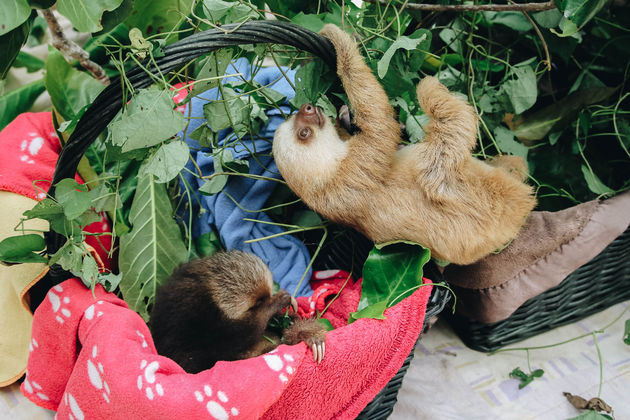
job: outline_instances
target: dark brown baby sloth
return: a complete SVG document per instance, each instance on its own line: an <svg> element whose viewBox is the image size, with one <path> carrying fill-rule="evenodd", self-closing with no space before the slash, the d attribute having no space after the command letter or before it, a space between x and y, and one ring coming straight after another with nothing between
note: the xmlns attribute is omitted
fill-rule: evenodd
<svg viewBox="0 0 630 420"><path fill-rule="evenodd" d="M271 341L266 337L273 336L267 329L270 319L290 306L297 310L297 304L290 294L282 290L272 296L272 273L259 257L240 251L227 251L185 263L176 269L168 280L158 289L151 317L151 331L158 353L174 360L189 373L196 373L210 368L219 360L229 361L258 356L272 350L280 344L278 339ZM325 350L325 329L314 319L298 319L293 315L293 323L282 332L282 343L295 344L303 340L312 349L314 360L321 363Z"/></svg>

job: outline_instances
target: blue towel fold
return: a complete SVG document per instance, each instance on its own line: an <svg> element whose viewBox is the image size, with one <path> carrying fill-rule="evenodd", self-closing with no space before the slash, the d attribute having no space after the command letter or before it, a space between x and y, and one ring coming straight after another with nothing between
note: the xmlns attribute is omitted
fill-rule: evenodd
<svg viewBox="0 0 630 420"><path fill-rule="evenodd" d="M248 244L244 244L245 240L259 238L283 232L284 228L269 224L242 220L247 218L270 223L270 219L264 212L246 212L236 205L229 195L243 208L249 210L257 210L262 208L276 186L274 181L257 180L241 176L230 176L226 185L220 193L210 196L199 194L201 204L207 211L200 214L197 200L193 200L193 209L199 216L193 220L193 236L198 237L210 231L214 225L217 229L222 242L226 249L238 249L258 255L269 267L274 276L274 280L285 290L292 292L296 289L310 262L310 255L303 243L289 234ZM281 177L270 154L274 131L284 120L280 111L275 109L268 111L269 122L261 130L256 140L246 136L233 147L229 147L235 158L249 161L249 173L277 179ZM279 78L271 87L286 96L289 101L294 95L293 89L277 67L259 69L254 77L255 81L263 85L268 85ZM188 134L205 122L203 108L208 99L214 99L220 96L217 88L202 93L203 98L193 98L189 105L191 119L187 130ZM204 176L214 173L213 158L207 149L192 153ZM227 73L241 73L247 81L251 76L251 64L245 59L239 59L232 63ZM297 292L298 297L313 294L308 282L311 274L310 268ZM219 133L219 144L229 143L234 137L232 129L226 129ZM184 171L184 175L190 185L196 189L202 186L205 182ZM187 136L183 137L192 150L200 150L199 144ZM293 81L295 70L284 70L288 77ZM223 83L241 80L231 77L223 79ZM289 105L283 105L282 110L286 115L290 112ZM249 150L256 150L257 159L252 158ZM190 161L187 168L196 171ZM187 109L185 115L190 115Z"/></svg>

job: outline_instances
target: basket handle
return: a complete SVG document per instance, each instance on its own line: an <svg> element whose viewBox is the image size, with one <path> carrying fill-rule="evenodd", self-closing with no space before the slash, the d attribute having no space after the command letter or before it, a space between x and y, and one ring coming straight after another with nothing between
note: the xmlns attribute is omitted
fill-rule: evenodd
<svg viewBox="0 0 630 420"><path fill-rule="evenodd" d="M329 40L318 34L292 23L277 21L252 21L241 24L226 24L220 28L200 32L168 46L164 49L164 56L155 59L155 64L146 59L143 63L143 67L148 68L150 72L137 65L125 74L132 87L136 90L148 87L154 82L154 74L166 73L200 56L224 47L247 44L270 43L289 45L314 54L320 57L332 68L336 68L336 55L333 45ZM56 183L65 178L74 177L81 158L90 145L112 120L123 106L123 89L121 80L119 76L97 96L78 122L74 131L64 146L58 159L49 193L54 196ZM64 243L65 237L51 230L45 234L47 249L49 255L58 251ZM67 278L67 273L60 267L52 266L50 274L56 278L55 284Z"/></svg>

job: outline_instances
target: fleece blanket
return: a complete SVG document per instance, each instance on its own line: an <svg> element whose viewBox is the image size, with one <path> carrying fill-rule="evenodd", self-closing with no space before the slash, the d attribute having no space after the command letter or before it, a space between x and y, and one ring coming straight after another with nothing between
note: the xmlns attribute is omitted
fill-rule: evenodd
<svg viewBox="0 0 630 420"><path fill-rule="evenodd" d="M50 112L41 113L24 113L19 116L0 132L0 207L2 211L0 222L0 240L19 234L14 229L18 225L23 212L32 208L38 200L45 198L47 193L61 146L52 124L52 116ZM27 361L32 319L32 315L29 306L29 290L47 273L48 267L44 264L18 264L10 266L0 266L0 387L9 385L23 376ZM98 241L95 236L89 236L86 242L95 250L97 259L108 267L107 254L111 246L111 236L101 236ZM42 220L36 219L24 223L25 230L43 231L48 229L48 223ZM91 232L110 231L109 222L104 218L85 229Z"/></svg>
<svg viewBox="0 0 630 420"><path fill-rule="evenodd" d="M306 279L311 278L308 266L311 257L302 242L290 235L283 235L246 245L245 240L265 237L283 232L285 228L267 223L272 220L261 210L276 186L276 182L231 175L223 191L211 196L199 195L199 200L193 199L191 204L197 217L193 222L193 233L195 237L208 232L215 226L226 249L237 249L256 254L268 265L276 281L292 294L306 271ZM271 155L273 134L284 118L279 109L267 111L268 122L254 138L247 136L236 142L232 128L223 130L218 135L218 143L227 147L236 159L249 160L249 174L278 179L280 175ZM199 97L193 98L184 113L192 118L186 131L181 133L193 152L196 162L204 176L214 173L214 160L210 150L202 147L188 135L205 122L204 107L210 100L220 99L220 92L216 88L205 92ZM269 85L275 90L285 95L287 101L294 96L294 90L277 67L259 69L252 79L263 85ZM250 80L252 72L250 63L245 58L234 61L225 74L239 74L243 76L223 78L223 83ZM184 171L188 183L196 190L206 182ZM297 295L309 295L313 292L305 280L297 291ZM296 70L285 69L286 76L292 80ZM285 114L291 113L287 104L280 107ZM195 173L196 169L189 160L188 168ZM252 151L256 151L257 157L252 159ZM199 205L208 211L199 212Z"/></svg>
<svg viewBox="0 0 630 420"><path fill-rule="evenodd" d="M187 374L173 360L157 355L147 324L121 300L98 285L93 294L76 279L70 279L52 289L35 313L27 374L21 388L24 395L40 406L57 411L57 419L174 419L283 418L352 419L363 409L398 370L413 347L421 331L431 286L421 287L412 295L386 311L384 320L362 319L345 326L349 312L356 309L360 296L360 281L354 282L348 273L337 271L316 272L311 283L315 291L312 297L298 297L299 312L305 315L323 311L327 304L341 291L324 314L336 328L327 335L325 359L318 365L304 343L291 346L283 345L269 353L255 358L230 362L219 362L211 369L195 374Z"/></svg>

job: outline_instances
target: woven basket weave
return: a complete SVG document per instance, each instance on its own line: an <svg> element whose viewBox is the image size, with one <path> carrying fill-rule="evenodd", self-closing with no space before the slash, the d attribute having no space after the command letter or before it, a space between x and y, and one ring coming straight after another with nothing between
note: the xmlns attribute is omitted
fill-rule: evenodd
<svg viewBox="0 0 630 420"><path fill-rule="evenodd" d="M179 67L200 56L223 47L248 44L269 43L290 45L318 56L332 68L337 63L334 48L327 39L315 33L290 23L274 21L253 21L238 25L224 25L221 30L211 30L198 33L166 47L163 57L155 59L155 65L148 61L126 72L127 81L137 90L154 84L154 76L142 68L148 69L155 74L164 74ZM74 176L79 161L89 146L106 127L122 107L123 101L121 79L117 78L97 97L80 120L64 147L59 157L49 194L54 195L54 185L62 179ZM315 263L314 268L340 268L352 272L357 277L372 245L370 241L355 232L347 230L348 241L333 240L328 244ZM400 370L357 418L374 420L386 418L392 412L403 377L413 356L413 351L407 358ZM450 295L440 288L434 288L427 309L426 320L439 313L449 300ZM72 276L56 265L51 268L47 279L43 283L48 288ZM45 236L49 255L57 251L65 241L64 237L50 230ZM428 265L426 276L438 283L443 277L434 266Z"/></svg>
<svg viewBox="0 0 630 420"><path fill-rule="evenodd" d="M558 285L528 300L506 319L498 322L487 324L473 321L461 315L449 315L449 321L464 343L470 348L481 351L490 352L511 343L525 339L559 326L574 322L630 298L630 227L596 257L570 274Z"/></svg>

